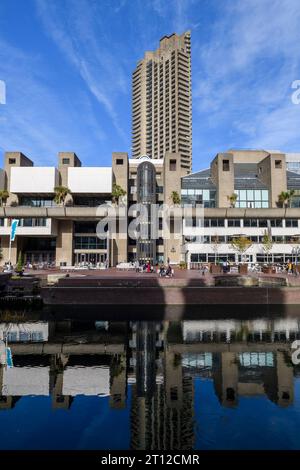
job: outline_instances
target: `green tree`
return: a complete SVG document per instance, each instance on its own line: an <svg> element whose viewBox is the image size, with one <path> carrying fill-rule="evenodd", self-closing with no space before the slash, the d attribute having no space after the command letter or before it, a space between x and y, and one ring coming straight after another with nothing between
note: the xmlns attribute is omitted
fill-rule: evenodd
<svg viewBox="0 0 300 470"><path fill-rule="evenodd" d="M54 200L55 203L64 205L67 195L71 193L70 189L64 186L58 186L54 188L55 195Z"/></svg>
<svg viewBox="0 0 300 470"><path fill-rule="evenodd" d="M262 239L262 243L263 249L267 256L267 262L269 265L269 255L272 249L273 245L272 236L267 232L269 231L265 231Z"/></svg>
<svg viewBox="0 0 300 470"><path fill-rule="evenodd" d="M23 269L23 256L21 250L18 255L18 258L15 270L17 274L18 273L22 273Z"/></svg>
<svg viewBox="0 0 300 470"><path fill-rule="evenodd" d="M179 205L181 203L181 199L180 196L177 191L172 191L171 194L171 199L173 204L175 205Z"/></svg>
<svg viewBox="0 0 300 470"><path fill-rule="evenodd" d="M227 196L227 200L230 202L230 206L233 208L235 207L237 199L238 199L238 195L235 193L233 193L229 196Z"/></svg>
<svg viewBox="0 0 300 470"><path fill-rule="evenodd" d="M237 237L232 238L231 245L235 251L237 251L241 256L243 262L244 255L246 252L250 247L252 245L252 241L250 239L243 235L241 235Z"/></svg>
<svg viewBox="0 0 300 470"><path fill-rule="evenodd" d="M218 235L216 233L215 235L211 237L211 245L215 255L215 264L217 264L217 257L219 246L220 240Z"/></svg>
<svg viewBox="0 0 300 470"><path fill-rule="evenodd" d="M0 206L2 207L6 202L9 196L9 192L6 190L1 190L0 193Z"/></svg>
<svg viewBox="0 0 300 470"><path fill-rule="evenodd" d="M285 208L290 207L292 198L294 196L295 192L295 190L291 190L289 191L282 191L278 196L278 201L280 206Z"/></svg>
<svg viewBox="0 0 300 470"><path fill-rule="evenodd" d="M117 204L119 201L120 197L122 197L126 195L126 191L119 185L113 182L112 195L113 202Z"/></svg>

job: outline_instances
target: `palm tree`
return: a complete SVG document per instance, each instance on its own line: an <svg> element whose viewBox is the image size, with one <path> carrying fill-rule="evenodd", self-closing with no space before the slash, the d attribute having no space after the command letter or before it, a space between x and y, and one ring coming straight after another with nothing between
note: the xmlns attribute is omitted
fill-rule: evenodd
<svg viewBox="0 0 300 470"><path fill-rule="evenodd" d="M119 185L113 182L112 195L113 202L118 203L120 197L124 196L126 195L126 191Z"/></svg>
<svg viewBox="0 0 300 470"><path fill-rule="evenodd" d="M175 205L179 205L181 202L180 196L179 195L177 191L172 191L171 194L171 199L173 204Z"/></svg>
<svg viewBox="0 0 300 470"><path fill-rule="evenodd" d="M58 186L54 188L55 195L54 200L55 203L64 205L65 201L67 195L71 193L70 189L64 186Z"/></svg>
<svg viewBox="0 0 300 470"><path fill-rule="evenodd" d="M227 196L227 200L230 202L230 206L233 208L235 207L237 199L238 199L238 195L235 193L233 193L229 196Z"/></svg>
<svg viewBox="0 0 300 470"><path fill-rule="evenodd" d="M283 207L288 208L286 207L290 206L293 195L294 197L295 191L293 190L289 190L291 191L283 191L279 194L278 199L279 204Z"/></svg>
<svg viewBox="0 0 300 470"><path fill-rule="evenodd" d="M2 207L6 202L9 196L9 192L6 190L1 190L0 193L0 206Z"/></svg>

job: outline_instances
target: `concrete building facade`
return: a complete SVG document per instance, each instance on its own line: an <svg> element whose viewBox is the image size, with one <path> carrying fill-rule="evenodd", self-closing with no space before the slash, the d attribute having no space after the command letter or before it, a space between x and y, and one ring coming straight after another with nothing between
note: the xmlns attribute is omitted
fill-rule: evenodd
<svg viewBox="0 0 300 470"><path fill-rule="evenodd" d="M191 58L190 31L181 35L173 34L169 36L164 36L160 41L160 46L156 51L146 52L144 57L137 65L132 77L132 157L137 158L141 155L147 155L152 159L162 159L166 152L179 153L181 166L190 173L192 165L192 125L191 102Z"/></svg>
<svg viewBox="0 0 300 470"><path fill-rule="evenodd" d="M162 238L162 221L160 216L157 229L157 237L152 239L153 251L150 255L147 251L141 256L142 241L131 239L128 235L128 226L138 215L137 208L129 208L140 202L139 192L144 191L144 183L138 188L138 173L147 165L153 168L154 193L152 203L172 205L172 191L180 192L180 182L186 171L180 165L180 153L167 153L164 159L151 160L147 156L136 159L128 159L127 153L119 152L112 154L112 167L82 167L79 158L72 152L58 153L58 167L35 167L31 160L19 152L6 152L1 189L8 191L9 196L0 209L0 234L2 258L1 264L9 262L9 243L12 219L19 219L15 240L11 245L10 262L15 265L21 252L24 261L33 264L53 264L57 266L92 265L96 267L106 264L114 266L121 262L132 261L139 258L141 262L150 260L153 264L168 260L177 263L180 259L182 238L175 237L172 229L168 241ZM97 224L105 218L109 221L113 217L117 218L108 235L109 240L97 237ZM55 203L55 187L64 186L69 190L63 203ZM115 185L122 189L125 195L116 203L113 194Z"/></svg>
<svg viewBox="0 0 300 470"><path fill-rule="evenodd" d="M221 261L241 262L243 256L236 252L232 246L232 239L243 235L251 241L251 245L244 254L245 261L262 263L269 261L282 264L288 261L296 261L296 253L300 243L300 175L287 169L286 155L278 151L270 152L263 150L229 150L228 152L220 153L213 159L209 168L182 178L181 196L183 205L189 205L195 208L197 204L204 207L203 221L195 218L188 220L183 220L183 232L189 267L197 267L202 263ZM268 253L263 242L266 233L272 242ZM288 193L289 199L283 203L280 193Z"/></svg>

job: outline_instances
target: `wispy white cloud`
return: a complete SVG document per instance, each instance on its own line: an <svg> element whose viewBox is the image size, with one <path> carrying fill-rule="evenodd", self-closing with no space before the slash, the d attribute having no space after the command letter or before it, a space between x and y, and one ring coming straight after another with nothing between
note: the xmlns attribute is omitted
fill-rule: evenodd
<svg viewBox="0 0 300 470"><path fill-rule="evenodd" d="M41 71L43 65L39 57L27 54L0 39L0 73L5 79L7 86L7 100L5 105L1 107L0 122L0 147L1 151L16 150L24 152L38 164L51 164L56 163L56 154L62 150L73 150L84 155L92 154L93 150L89 145L90 137L101 143L105 138L105 134L99 125L91 108L89 97L83 93L78 96L76 102L61 102L55 91L50 87ZM85 115L85 126L89 128L90 136L85 142L80 133L82 126L78 118L83 114Z"/></svg>
<svg viewBox="0 0 300 470"><path fill-rule="evenodd" d="M292 81L300 76L300 28L300 4L298 0L243 0L243 2L223 2L217 19L210 26L210 39L204 44L196 44L194 51L197 60L193 62L194 76L194 135L202 124L204 119L222 133L225 149L234 134L240 146L248 147L277 147L287 149L300 144L296 123L300 120L300 106L293 105L290 99L291 91L290 86ZM227 128L228 140L224 132Z"/></svg>
<svg viewBox="0 0 300 470"><path fill-rule="evenodd" d="M105 32L99 31L99 18L96 14L94 3L84 0L69 1L67 11L61 7L59 2L46 3L42 0L36 0L38 15L46 31L67 59L75 68L90 91L107 112L115 128L125 142L127 137L120 123L121 119L118 114L117 100L119 95L128 92L128 85L125 74L122 69L120 60L116 59L113 54L109 52L111 48L105 41ZM96 33L96 24L98 28Z"/></svg>

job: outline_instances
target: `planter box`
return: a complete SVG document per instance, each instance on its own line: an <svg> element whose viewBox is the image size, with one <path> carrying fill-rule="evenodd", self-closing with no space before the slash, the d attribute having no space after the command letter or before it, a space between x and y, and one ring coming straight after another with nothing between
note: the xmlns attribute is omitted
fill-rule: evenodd
<svg viewBox="0 0 300 470"><path fill-rule="evenodd" d="M276 272L276 268L275 268L271 266L265 266L262 268L262 272L265 274L275 274Z"/></svg>
<svg viewBox="0 0 300 470"><path fill-rule="evenodd" d="M248 265L246 264L240 264L239 267L239 273L243 275L248 273Z"/></svg>
<svg viewBox="0 0 300 470"><path fill-rule="evenodd" d="M221 265L215 264L211 264L210 267L210 272L213 274L220 274L222 272Z"/></svg>

